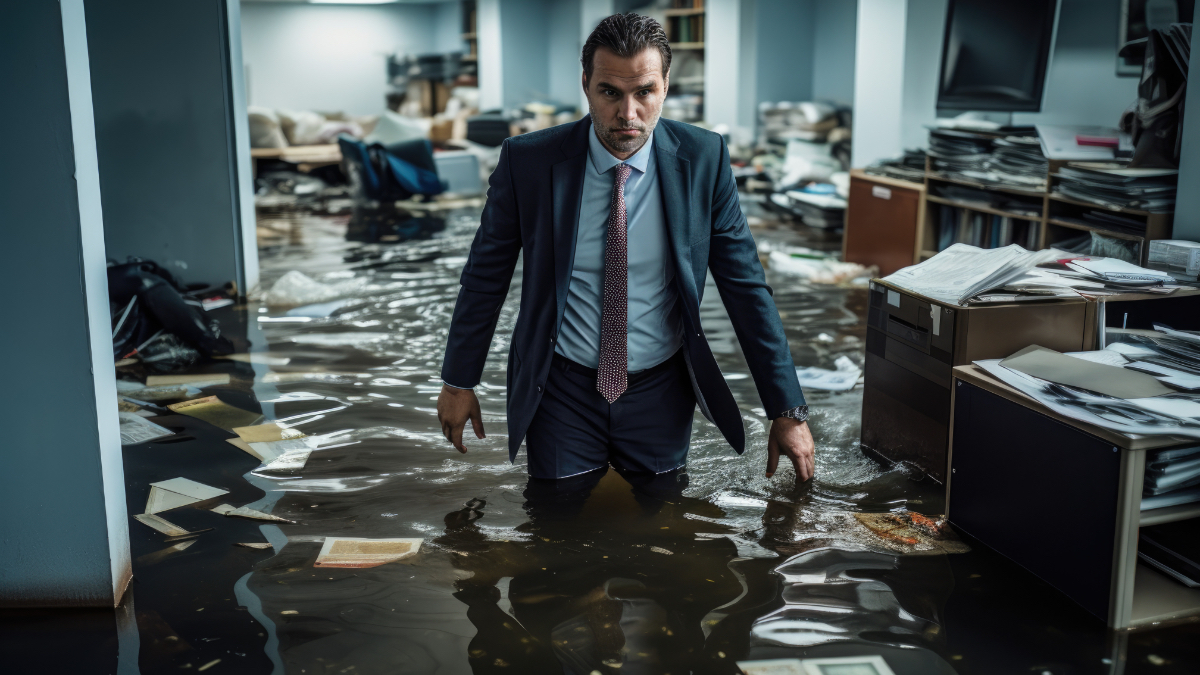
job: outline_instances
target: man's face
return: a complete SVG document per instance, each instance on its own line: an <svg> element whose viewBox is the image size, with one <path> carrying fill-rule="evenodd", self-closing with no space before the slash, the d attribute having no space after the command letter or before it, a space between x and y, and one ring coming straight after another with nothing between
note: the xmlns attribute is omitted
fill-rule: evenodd
<svg viewBox="0 0 1200 675"><path fill-rule="evenodd" d="M659 119L669 83L669 74L665 79L662 72L662 58L657 48L650 47L629 58L621 58L605 46L595 51L591 77L584 76L584 86L594 127L599 139L618 158L625 159L635 153L645 144Z"/></svg>

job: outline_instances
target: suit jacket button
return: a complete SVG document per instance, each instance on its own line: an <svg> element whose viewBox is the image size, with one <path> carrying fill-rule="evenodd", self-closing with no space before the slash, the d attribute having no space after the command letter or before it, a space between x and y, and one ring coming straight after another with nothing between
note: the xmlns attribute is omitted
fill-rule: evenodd
<svg viewBox="0 0 1200 675"><path fill-rule="evenodd" d="M538 385L537 390L539 393L542 392L543 387Z"/></svg>

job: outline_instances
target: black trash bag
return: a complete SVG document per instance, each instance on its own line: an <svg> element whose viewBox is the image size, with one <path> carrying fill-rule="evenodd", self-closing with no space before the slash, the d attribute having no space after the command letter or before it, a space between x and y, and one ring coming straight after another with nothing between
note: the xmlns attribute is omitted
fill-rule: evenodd
<svg viewBox="0 0 1200 675"><path fill-rule="evenodd" d="M1138 88L1138 100L1122 115L1120 127L1130 134L1134 150L1129 166L1145 168L1178 168L1179 164L1186 93L1192 24L1173 24L1166 30L1152 29L1145 41L1145 58Z"/></svg>
<svg viewBox="0 0 1200 675"><path fill-rule="evenodd" d="M175 335L164 330L155 335L138 350L138 356L143 366L149 371L159 373L165 373L176 372L190 366L200 360L201 354L195 349L185 343Z"/></svg>
<svg viewBox="0 0 1200 675"><path fill-rule="evenodd" d="M155 340L161 340L160 334L173 334L179 341L206 356L231 354L235 348L229 340L221 336L219 323L207 316L200 301L168 271L151 261L132 259L124 264L110 263L107 272L113 330L114 359L118 359L141 353Z"/></svg>

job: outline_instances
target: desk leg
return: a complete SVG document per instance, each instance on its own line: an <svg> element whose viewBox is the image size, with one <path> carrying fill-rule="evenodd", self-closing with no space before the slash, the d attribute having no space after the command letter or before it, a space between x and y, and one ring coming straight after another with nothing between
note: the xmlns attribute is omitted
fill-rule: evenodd
<svg viewBox="0 0 1200 675"><path fill-rule="evenodd" d="M1146 452L1113 448L1122 453L1113 559L1113 577L1109 611L1109 628L1124 629L1130 627L1134 592L1141 501Z"/></svg>

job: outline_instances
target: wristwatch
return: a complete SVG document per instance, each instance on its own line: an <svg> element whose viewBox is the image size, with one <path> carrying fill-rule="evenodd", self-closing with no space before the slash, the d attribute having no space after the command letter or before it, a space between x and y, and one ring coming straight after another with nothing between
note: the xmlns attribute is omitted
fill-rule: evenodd
<svg viewBox="0 0 1200 675"><path fill-rule="evenodd" d="M802 422L807 422L809 415L809 410L807 405L803 405L782 412L780 416L796 420Z"/></svg>

